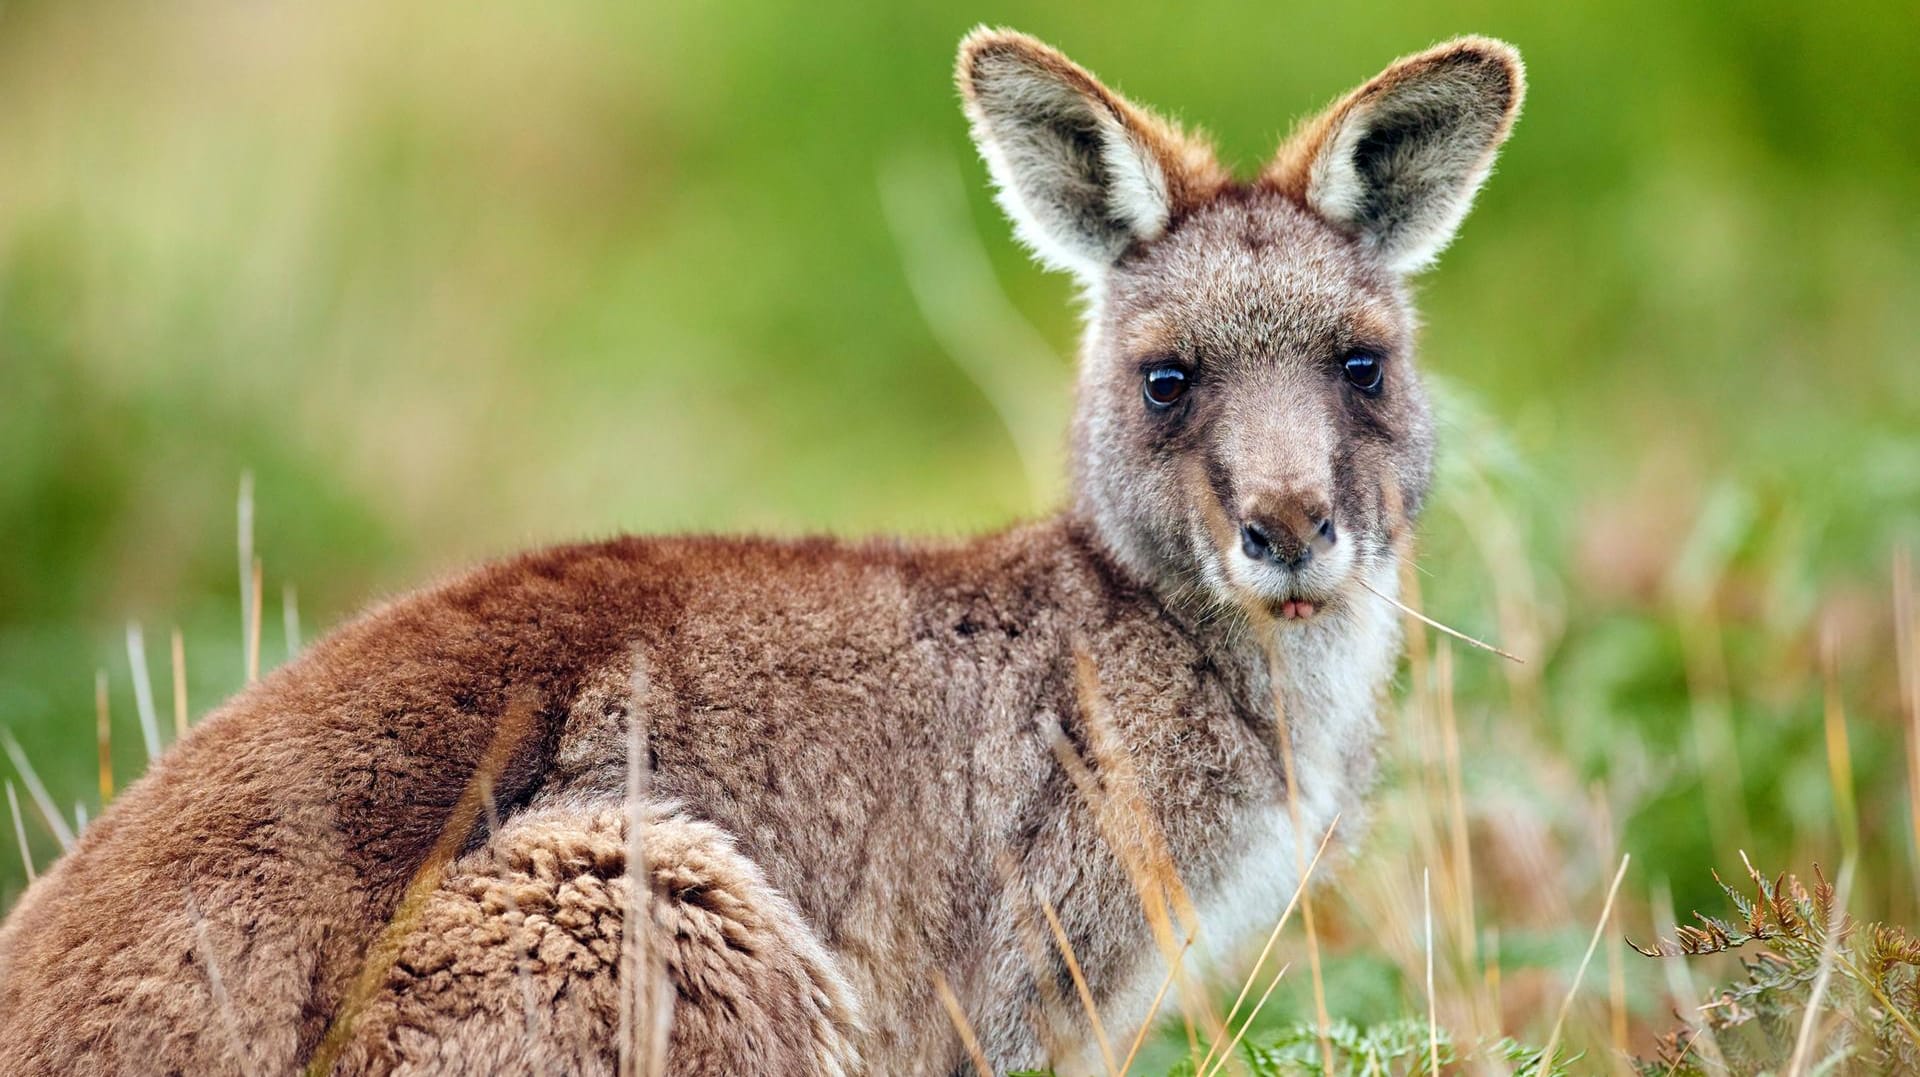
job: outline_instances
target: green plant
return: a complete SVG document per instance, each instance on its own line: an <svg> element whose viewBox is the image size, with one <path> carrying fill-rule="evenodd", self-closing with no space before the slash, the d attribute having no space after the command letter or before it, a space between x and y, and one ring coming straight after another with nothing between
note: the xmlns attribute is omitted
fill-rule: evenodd
<svg viewBox="0 0 1920 1077"><path fill-rule="evenodd" d="M1920 941L1898 925L1855 922L1816 863L1811 892L1791 873L1769 880L1747 863L1756 894L1751 898L1716 878L1738 914L1730 920L1695 912L1697 924L1677 926L1674 939L1634 948L1647 957L1668 958L1721 954L1756 943L1764 947L1756 957L1742 960L1745 978L1721 990L1678 1029L1662 1037L1656 1055L1639 1063L1642 1075L1681 1075L1790 1073L1873 1074L1920 1072Z"/></svg>
<svg viewBox="0 0 1920 1077"><path fill-rule="evenodd" d="M1540 1069L1542 1050L1507 1038L1460 1048L1446 1029L1432 1027L1424 1018L1404 1017L1364 1026L1345 1020L1331 1022L1326 1033L1332 1056L1332 1073L1338 1077L1416 1077L1435 1068L1456 1073L1463 1064L1489 1067L1520 1077L1556 1077L1572 1073L1579 1056L1558 1055L1548 1069ZM1240 1042L1237 1053L1245 1072L1257 1077L1315 1077L1326 1073L1317 1026L1308 1021L1260 1031ZM1195 1062L1184 1058L1168 1069L1168 1077L1195 1077ZM1054 1077L1049 1071L1016 1071L1008 1077ZM1207 1066L1207 1072L1227 1072L1226 1063L1218 1058Z"/></svg>

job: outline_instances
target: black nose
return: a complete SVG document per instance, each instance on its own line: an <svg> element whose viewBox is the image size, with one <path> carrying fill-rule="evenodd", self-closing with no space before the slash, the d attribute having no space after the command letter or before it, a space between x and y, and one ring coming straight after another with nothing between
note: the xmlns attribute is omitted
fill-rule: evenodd
<svg viewBox="0 0 1920 1077"><path fill-rule="evenodd" d="M1297 570L1309 564L1317 552L1324 552L1335 543L1337 535L1331 516L1304 517L1296 527L1273 521L1247 520L1239 530L1243 553L1252 560L1270 563Z"/></svg>
<svg viewBox="0 0 1920 1077"><path fill-rule="evenodd" d="M1272 552L1272 539L1260 525L1250 522L1243 525L1241 529L1241 540L1243 552L1250 558L1258 561L1268 559Z"/></svg>

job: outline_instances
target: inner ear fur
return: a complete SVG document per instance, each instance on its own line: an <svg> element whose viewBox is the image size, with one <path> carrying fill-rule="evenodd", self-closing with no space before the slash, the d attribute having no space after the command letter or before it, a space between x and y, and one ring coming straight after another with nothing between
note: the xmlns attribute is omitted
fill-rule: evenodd
<svg viewBox="0 0 1920 1077"><path fill-rule="evenodd" d="M993 174L999 200L1021 238L1043 262L1093 280L1135 243L1156 238L1178 217L1211 197L1230 182L1208 144L1122 98L1055 49L1019 32L981 27L961 42L956 75L975 141Z"/></svg>
<svg viewBox="0 0 1920 1077"><path fill-rule="evenodd" d="M1518 52L1504 42L1482 37L1463 37L1402 59L1304 125L1285 144L1262 176L1262 182L1302 202L1336 225L1355 233L1397 272L1411 272L1429 265L1451 240L1516 119L1524 94L1524 69Z"/></svg>

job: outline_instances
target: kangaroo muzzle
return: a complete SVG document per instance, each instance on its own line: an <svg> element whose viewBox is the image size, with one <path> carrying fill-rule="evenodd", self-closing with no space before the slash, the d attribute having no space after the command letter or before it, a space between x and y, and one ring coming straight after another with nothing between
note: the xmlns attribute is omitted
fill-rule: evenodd
<svg viewBox="0 0 1920 1077"><path fill-rule="evenodd" d="M1330 501L1318 492L1301 495L1264 496L1251 499L1241 515L1239 534L1241 552L1251 560L1297 571L1329 552L1339 539Z"/></svg>

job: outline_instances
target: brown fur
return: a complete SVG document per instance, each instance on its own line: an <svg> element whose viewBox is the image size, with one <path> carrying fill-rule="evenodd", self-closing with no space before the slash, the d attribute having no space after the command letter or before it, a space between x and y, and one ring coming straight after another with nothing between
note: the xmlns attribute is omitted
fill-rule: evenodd
<svg viewBox="0 0 1920 1077"><path fill-rule="evenodd" d="M1402 284L1360 233L1319 216L1286 179L1231 185L1203 148L1120 99L1051 49L1007 32L977 32L963 46L960 77L983 149L1020 138L1001 179L1050 185L1030 226L1070 246L1094 300L1082 365L1073 504L1054 518L964 543L629 539L544 550L488 566L368 612L212 715L109 808L0 926L0 1073L291 1073L339 1045L334 1073L612 1072L620 1055L622 945L658 960L675 998L664 1038L668 1073L950 1074L967 1062L932 985L948 983L994 1067L1088 1067L1089 1045L1060 954L1029 945L1040 901L1053 906L1111 1030L1132 1030L1162 969L1129 867L1162 851L1196 907L1205 950L1224 950L1275 913L1294 883L1297 852L1366 789L1379 690L1393 667L1395 613L1353 582L1393 588L1396 544L1430 474L1430 421L1411 362L1411 315ZM1286 571L1247 562L1232 535L1248 519L1330 512L1342 529L1319 563ZM1141 401L1142 368L1169 361L1193 372L1193 389L1171 410ZM1381 353L1390 380L1376 398L1343 383L1340 359L1360 345ZM647 745L637 832L624 825L629 743ZM1140 804L1146 825L1116 833L1088 796ZM1267 612L1310 599L1316 615L1276 627ZM1143 147L1165 172L1163 192L1147 167L1111 147ZM1296 788L1282 781L1281 736L1294 745ZM1061 753L1092 769L1093 790L1079 787ZM483 779L497 829L473 808Z"/></svg>
<svg viewBox="0 0 1920 1077"><path fill-rule="evenodd" d="M1329 133L1350 116L1357 106L1384 96L1422 76L1447 68L1459 70L1466 79L1484 84L1500 102L1494 121L1497 131L1484 149L1488 161L1516 121L1524 90L1524 74L1517 52L1506 43L1480 36L1462 36L1440 47L1400 59L1379 76L1346 95L1336 104L1301 124L1260 176L1261 183L1304 202L1314 156L1324 147Z"/></svg>
<svg viewBox="0 0 1920 1077"><path fill-rule="evenodd" d="M1054 48L1024 34L982 27L969 34L961 43L955 78L965 100L977 100L982 73L991 70L1003 60L1040 66L1066 84L1093 99L1119 119L1165 167L1176 217L1205 204L1233 184L1233 178L1218 162L1213 147L1203 139L1185 132L1177 125L1129 101L1103 86L1097 79Z"/></svg>

